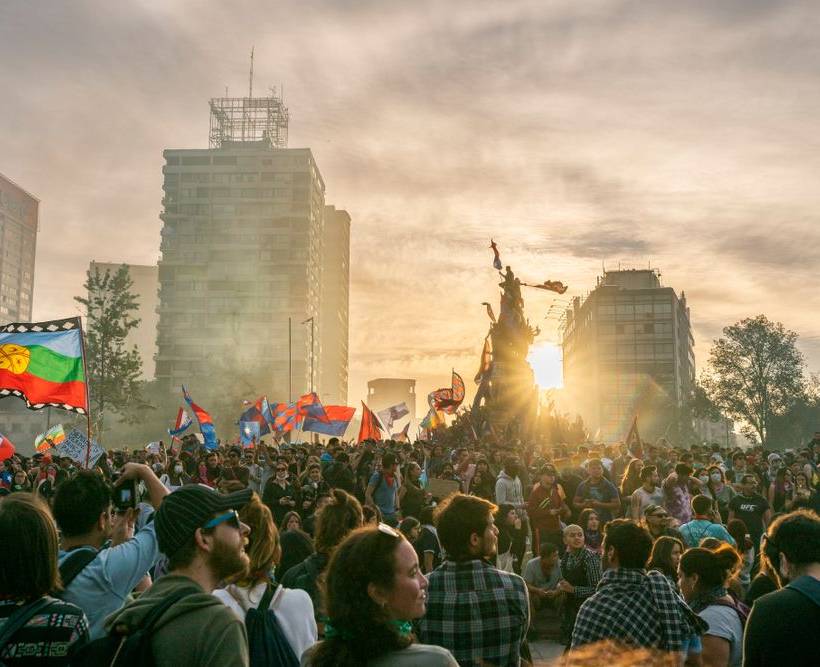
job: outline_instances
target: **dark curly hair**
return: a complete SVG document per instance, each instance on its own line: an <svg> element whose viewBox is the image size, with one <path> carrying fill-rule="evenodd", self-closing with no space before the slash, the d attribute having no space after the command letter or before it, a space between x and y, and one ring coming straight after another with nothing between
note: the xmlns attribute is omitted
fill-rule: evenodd
<svg viewBox="0 0 820 667"><path fill-rule="evenodd" d="M391 589L394 585L396 565L395 553L398 546L406 538L385 532L376 527L366 526L351 532L335 550L327 568L323 588L326 614L336 633L311 649L309 664L313 667L359 667L389 652L406 648L415 640L414 635L402 636L389 622L387 611L376 603L367 592L370 583L384 589Z"/></svg>
<svg viewBox="0 0 820 667"><path fill-rule="evenodd" d="M330 504L324 507L318 515L316 521L314 544L317 552L329 555L350 531L361 526L363 522L363 514L361 505L357 499L342 489L334 489L332 493L332 500Z"/></svg>

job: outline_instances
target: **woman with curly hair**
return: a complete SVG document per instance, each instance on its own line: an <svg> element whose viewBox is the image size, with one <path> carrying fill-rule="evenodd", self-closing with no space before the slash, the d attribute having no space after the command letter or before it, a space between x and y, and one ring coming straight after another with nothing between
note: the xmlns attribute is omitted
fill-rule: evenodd
<svg viewBox="0 0 820 667"><path fill-rule="evenodd" d="M324 589L328 620L325 626L325 639L306 652L302 658L302 667L398 667L416 665L435 667L457 667L457 663L450 652L442 647L416 643L411 622L425 615L427 581L419 568L417 556L412 546L399 532L385 524L373 527L368 526L355 530L336 548L329 564Z"/></svg>

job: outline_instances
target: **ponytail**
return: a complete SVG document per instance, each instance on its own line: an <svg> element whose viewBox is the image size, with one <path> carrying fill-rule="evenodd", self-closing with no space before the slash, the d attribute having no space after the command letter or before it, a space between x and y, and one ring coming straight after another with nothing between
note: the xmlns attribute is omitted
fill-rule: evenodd
<svg viewBox="0 0 820 667"><path fill-rule="evenodd" d="M682 556L680 562L680 568L688 577L696 573L699 578L699 589L706 590L716 588L724 585L725 581L737 572L741 563L740 556L731 545L725 543L713 550L700 547L689 549Z"/></svg>

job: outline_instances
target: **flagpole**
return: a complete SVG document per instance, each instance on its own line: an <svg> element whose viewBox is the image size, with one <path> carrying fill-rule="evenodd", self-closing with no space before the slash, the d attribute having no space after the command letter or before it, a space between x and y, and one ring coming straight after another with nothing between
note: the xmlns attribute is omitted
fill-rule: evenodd
<svg viewBox="0 0 820 667"><path fill-rule="evenodd" d="M90 460L91 442L91 417L90 413L91 409L90 401L89 388L90 383L87 371L86 357L85 338L82 322L82 318L79 318L80 326L80 338L82 355L83 371L85 382L86 411L87 423L87 442L85 468L88 469Z"/></svg>

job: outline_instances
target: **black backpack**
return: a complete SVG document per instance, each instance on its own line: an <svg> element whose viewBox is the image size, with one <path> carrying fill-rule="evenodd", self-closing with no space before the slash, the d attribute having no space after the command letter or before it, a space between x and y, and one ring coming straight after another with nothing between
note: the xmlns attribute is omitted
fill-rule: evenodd
<svg viewBox="0 0 820 667"><path fill-rule="evenodd" d="M15 633L28 623L28 621L48 605L50 602L49 598L43 597L17 609L7 618L0 633L0 652L9 643ZM6 663L0 658L0 667L5 667Z"/></svg>
<svg viewBox="0 0 820 667"><path fill-rule="evenodd" d="M176 591L156 604L148 613L137 628L128 628L126 633L121 632L119 626L115 627L107 636L91 641L78 650L70 663L72 667L156 667L151 643L154 627L158 621L168 609L182 598L195 593L202 593L201 589L189 587Z"/></svg>
<svg viewBox="0 0 820 667"><path fill-rule="evenodd" d="M276 589L269 583L258 606L247 611L245 621L248 639L250 667L266 667L273 665L280 667L299 667L299 661L283 632L274 612L269 608Z"/></svg>
<svg viewBox="0 0 820 667"><path fill-rule="evenodd" d="M79 548L71 553L59 566L59 571L62 584L63 590L67 589L71 582L79 575L81 571L95 559L100 552L92 548ZM61 597L60 593L56 593L55 597Z"/></svg>

